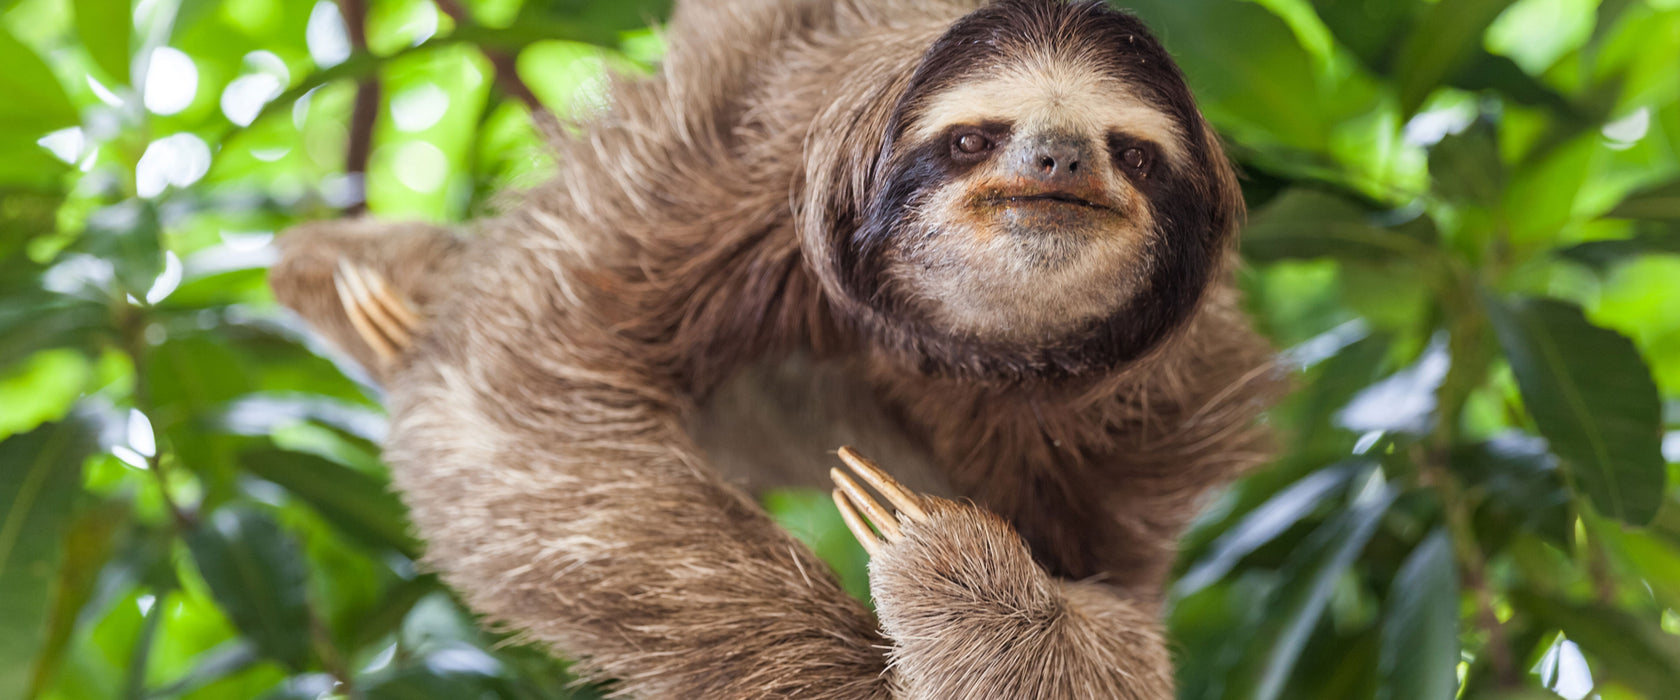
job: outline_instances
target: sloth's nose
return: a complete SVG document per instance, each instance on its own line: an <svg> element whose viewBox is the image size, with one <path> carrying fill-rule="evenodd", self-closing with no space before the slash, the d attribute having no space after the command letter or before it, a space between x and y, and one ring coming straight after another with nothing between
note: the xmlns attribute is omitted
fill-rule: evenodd
<svg viewBox="0 0 1680 700"><path fill-rule="evenodd" d="M1084 183L1090 176L1089 159L1085 157L1085 149L1075 140L1064 138L1045 138L1034 143L1022 153L1021 173L1031 179L1053 187L1069 187Z"/></svg>

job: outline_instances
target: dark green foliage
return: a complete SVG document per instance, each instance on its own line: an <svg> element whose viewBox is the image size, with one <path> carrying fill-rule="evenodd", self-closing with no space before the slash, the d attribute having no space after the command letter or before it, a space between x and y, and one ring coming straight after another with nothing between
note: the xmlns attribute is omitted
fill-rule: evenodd
<svg viewBox="0 0 1680 700"><path fill-rule="evenodd" d="M1680 680L1680 430L1680 40L1680 11L1671 0L1140 0L1127 4L1159 30L1242 169L1251 212L1241 279L1256 322L1298 371L1296 393L1272 414L1284 451L1274 465L1222 490L1188 534L1168 608L1184 698L1420 699L1671 698ZM607 72L644 73L659 59L664 0L371 0L364 52L334 41L335 4L257 0L0 0L0 698L595 698L602 690L573 684L564 663L485 631L416 559L420 550L377 456L384 429L375 391L276 308L263 282L267 237L289 224L339 215L354 199L342 178L356 80L383 87L366 177L368 206L378 216L452 222L494 209L493 194L547 170L529 108L483 51L515 58L525 87L563 118L592 110ZM782 490L765 505L831 564L854 595L867 595L864 561L824 494Z"/></svg>

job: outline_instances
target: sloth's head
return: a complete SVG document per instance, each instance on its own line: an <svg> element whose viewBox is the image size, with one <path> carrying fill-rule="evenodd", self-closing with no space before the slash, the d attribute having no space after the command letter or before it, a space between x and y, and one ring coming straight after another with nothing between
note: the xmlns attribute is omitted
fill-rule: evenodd
<svg viewBox="0 0 1680 700"><path fill-rule="evenodd" d="M851 226L835 231L832 255L844 293L893 336L914 338L915 347L934 367L955 363L986 371L1066 374L1111 367L1145 353L1183 323L1209 285L1242 215L1242 202L1230 167L1169 55L1138 20L1095 3L1010 0L991 5L959 20L924 53L892 111Z"/></svg>

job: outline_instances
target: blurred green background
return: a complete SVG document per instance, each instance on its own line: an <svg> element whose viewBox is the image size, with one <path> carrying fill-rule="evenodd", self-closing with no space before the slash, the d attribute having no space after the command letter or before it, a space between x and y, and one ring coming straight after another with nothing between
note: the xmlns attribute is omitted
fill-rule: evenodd
<svg viewBox="0 0 1680 700"><path fill-rule="evenodd" d="M1184 698L1680 698L1680 402L1680 0L1151 0L1129 4L1163 36L1243 168L1252 212L1242 279L1253 315L1298 373L1298 392L1268 418L1282 430L1285 452L1275 465L1220 492L1187 536L1169 615ZM417 549L377 456L384 425L374 390L275 305L263 282L273 234L289 224L367 209L379 217L456 221L496 210L498 191L534 182L551 169L533 123L602 110L607 76L655 70L666 3L598 0L0 0L0 698L569 698L611 690L570 685L564 664L478 627L449 592L414 566ZM863 560L822 493L778 492L765 504L834 564L851 591L866 594Z"/></svg>

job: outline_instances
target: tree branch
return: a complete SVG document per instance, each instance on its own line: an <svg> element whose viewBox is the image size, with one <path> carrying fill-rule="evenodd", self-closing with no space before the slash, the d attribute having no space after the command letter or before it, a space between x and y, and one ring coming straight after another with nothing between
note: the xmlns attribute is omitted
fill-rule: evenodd
<svg viewBox="0 0 1680 700"><path fill-rule="evenodd" d="M349 130L345 170L359 190L352 202L344 209L347 215L358 215L366 211L367 172L371 154L373 134L381 101L381 88L377 75L370 75L358 80ZM363 0L337 0L352 47L358 53L367 53L366 28L367 7Z"/></svg>

